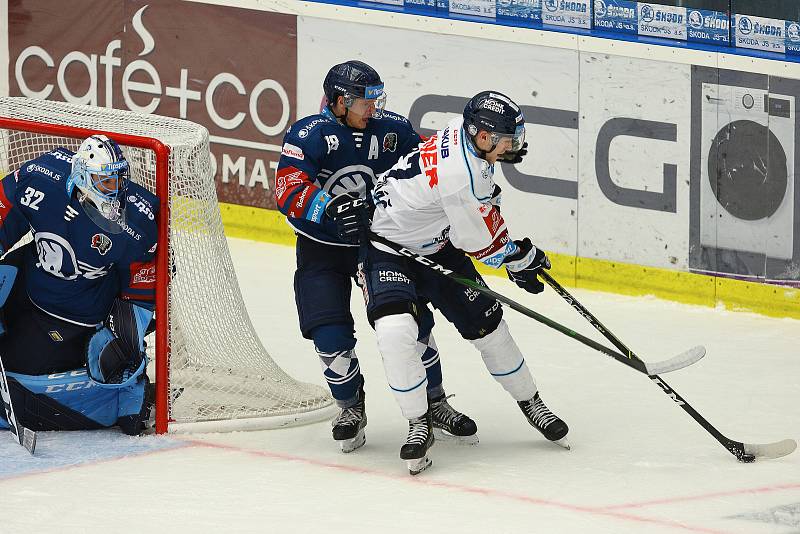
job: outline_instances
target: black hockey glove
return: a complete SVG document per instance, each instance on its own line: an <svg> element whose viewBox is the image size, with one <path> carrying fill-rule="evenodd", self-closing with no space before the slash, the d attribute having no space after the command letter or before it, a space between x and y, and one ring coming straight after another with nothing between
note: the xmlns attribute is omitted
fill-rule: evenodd
<svg viewBox="0 0 800 534"><path fill-rule="evenodd" d="M491 205L495 206L499 212L501 202L502 194L501 187L495 184L489 201Z"/></svg>
<svg viewBox="0 0 800 534"><path fill-rule="evenodd" d="M499 158L501 162L515 164L521 163L525 154L526 156L528 151L527 148L529 143L525 142L520 150L515 152L509 151L504 152Z"/></svg>
<svg viewBox="0 0 800 534"><path fill-rule="evenodd" d="M510 256L505 259L507 273L509 278L521 288L531 293L536 294L541 293L544 289L544 283L538 279L537 274L541 269L550 269L551 265L549 260L544 252L532 244L528 237L523 240L517 240L513 242L521 249L516 253Z"/></svg>
<svg viewBox="0 0 800 534"><path fill-rule="evenodd" d="M337 227L337 235L344 242L354 244L359 244L369 229L370 223L370 219L365 200L358 197L356 193L351 192L334 196L324 209L327 217L334 221Z"/></svg>

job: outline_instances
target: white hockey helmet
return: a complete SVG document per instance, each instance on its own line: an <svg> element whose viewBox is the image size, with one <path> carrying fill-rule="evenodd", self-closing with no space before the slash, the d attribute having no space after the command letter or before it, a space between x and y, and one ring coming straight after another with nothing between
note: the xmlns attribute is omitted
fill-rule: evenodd
<svg viewBox="0 0 800 534"><path fill-rule="evenodd" d="M119 146L116 142L104 135L97 134L89 137L82 143L72 158L72 171L67 184L68 194L72 193L73 188L77 187L80 192L80 202L88 216L102 229L112 233L121 233L125 219L125 209L126 191L129 178L129 165Z"/></svg>

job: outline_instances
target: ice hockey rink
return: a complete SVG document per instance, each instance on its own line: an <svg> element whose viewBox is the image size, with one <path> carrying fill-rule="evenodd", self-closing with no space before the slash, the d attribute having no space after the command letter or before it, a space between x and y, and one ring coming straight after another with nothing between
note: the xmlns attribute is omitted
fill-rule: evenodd
<svg viewBox="0 0 800 534"><path fill-rule="evenodd" d="M487 533L618 533L623 532L800 533L800 451L781 459L741 464L646 377L597 352L506 308L505 317L528 360L545 402L570 425L571 451L546 442L525 420L514 402L487 373L476 350L437 314L436 338L442 355L445 387L454 406L477 420L480 442L476 447L438 441L429 453L434 465L417 477L410 476L398 455L408 429L386 385L374 337L365 319L360 292L353 294L360 362L366 378L367 445L345 456L331 439L328 422L280 430L217 434L128 437L116 432L40 433L35 457L0 433L0 533L166 532ZM702 343L708 355L694 365L663 378L726 436L739 441L760 443L800 437L800 321L679 304L648 297L628 297L576 289L570 291L644 360L660 360ZM249 313L262 341L279 364L298 379L323 384L313 345L299 338L292 291L294 248L230 239L231 250ZM504 278L488 278L490 287L604 344L610 345L549 288L540 296L527 295Z"/></svg>

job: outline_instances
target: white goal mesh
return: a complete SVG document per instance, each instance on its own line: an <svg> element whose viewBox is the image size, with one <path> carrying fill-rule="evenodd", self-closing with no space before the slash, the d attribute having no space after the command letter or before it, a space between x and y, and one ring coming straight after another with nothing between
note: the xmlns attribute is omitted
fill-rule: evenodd
<svg viewBox="0 0 800 534"><path fill-rule="evenodd" d="M156 335L167 341L169 354L155 354L156 361L166 363L168 385L157 383L169 408L158 412L168 418L170 430L193 429L220 430L246 428L268 428L329 418L333 410L331 398L322 387L297 381L285 373L273 360L260 342L247 315L225 239L210 160L208 132L204 127L188 121L124 111L15 97L0 97L0 177L27 161L59 146L75 150L89 130L157 140L168 147L169 269L168 327L157 330ZM132 179L156 193L157 161L160 156L151 149L138 147L132 138L116 136L130 162ZM54 135L48 125L60 125L70 128ZM15 120L31 121L21 127ZM164 430L166 421L160 421L159 428Z"/></svg>

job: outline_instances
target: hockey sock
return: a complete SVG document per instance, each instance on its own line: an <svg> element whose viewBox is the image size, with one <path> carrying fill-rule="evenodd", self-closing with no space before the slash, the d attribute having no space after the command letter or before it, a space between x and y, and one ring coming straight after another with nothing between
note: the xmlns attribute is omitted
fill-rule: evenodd
<svg viewBox="0 0 800 534"><path fill-rule="evenodd" d="M340 408L349 408L358 403L357 392L362 380L359 362L353 349L328 353L317 350L324 376L327 382L332 395Z"/></svg>
<svg viewBox="0 0 800 534"><path fill-rule="evenodd" d="M511 336L505 321L501 320L497 328L485 337L470 341L481 353L482 358L487 369L497 382L517 401L529 400L536 394L537 388L535 383L522 354L517 345Z"/></svg>
<svg viewBox="0 0 800 534"><path fill-rule="evenodd" d="M422 416L428 409L426 390L427 380L425 368L420 357L417 345L418 327L416 322L410 314L397 314L379 318L375 322L375 331L388 382L405 418L410 419Z"/></svg>
<svg viewBox="0 0 800 534"><path fill-rule="evenodd" d="M418 341L417 347L421 354L421 359L425 369L428 381L427 384L427 396L431 399L437 398L444 395L444 389L442 385L442 375L441 364L438 349L432 334L423 339Z"/></svg>

